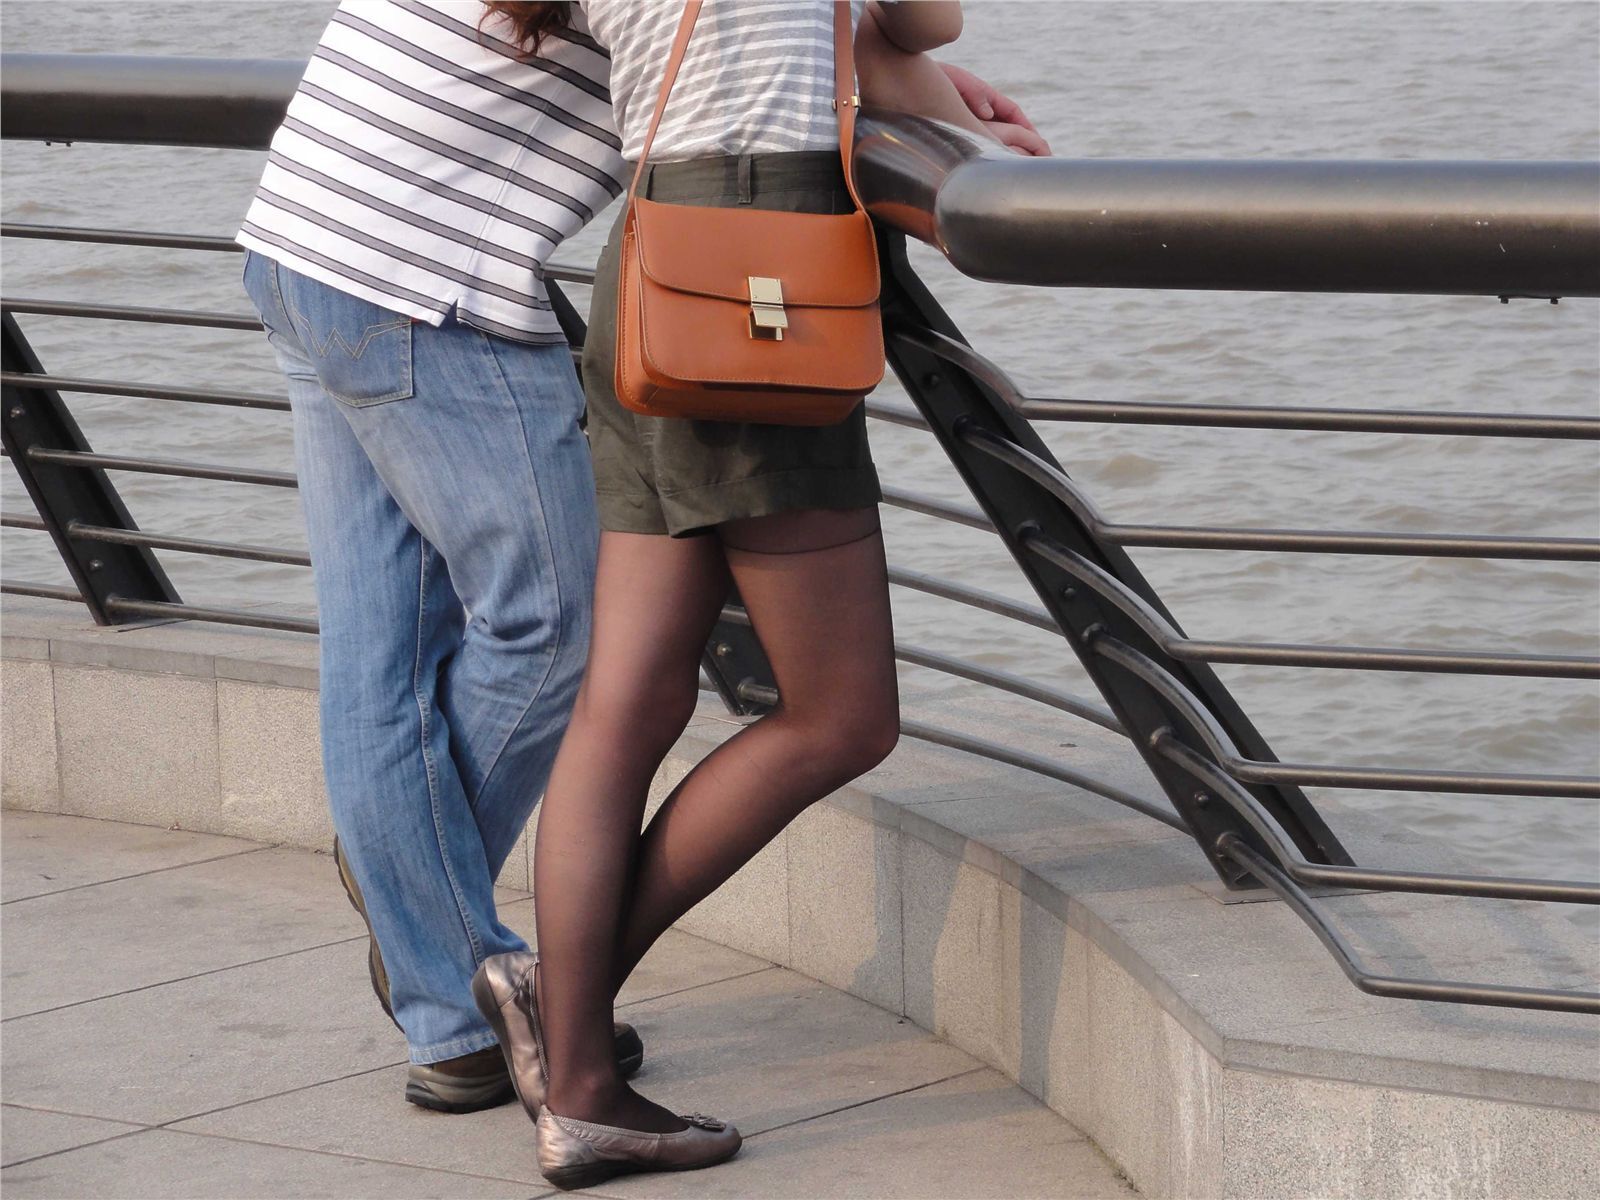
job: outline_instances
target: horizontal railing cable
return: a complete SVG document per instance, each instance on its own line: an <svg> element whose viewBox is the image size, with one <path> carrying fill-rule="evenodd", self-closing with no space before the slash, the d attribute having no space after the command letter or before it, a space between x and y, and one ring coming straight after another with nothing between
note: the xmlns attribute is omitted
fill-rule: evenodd
<svg viewBox="0 0 1600 1200"><path fill-rule="evenodd" d="M1113 714L1102 706L1073 695L1014 674L984 667L922 647L896 641L895 656L900 661L978 683L1067 712L1115 733L1124 734L1123 729Z"/></svg>
<svg viewBox="0 0 1600 1200"><path fill-rule="evenodd" d="M1240 782L1404 791L1424 791L1538 797L1600 798L1600 779L1585 776L1421 770L1261 761L1242 757L1207 709L1164 669L1137 650L1103 633L1087 638L1090 650L1139 678L1185 716L1229 775Z"/></svg>
<svg viewBox="0 0 1600 1200"><path fill-rule="evenodd" d="M0 224L0 236L55 241L180 249L233 253L241 253L245 250L230 237L170 233L162 232L5 222Z"/></svg>
<svg viewBox="0 0 1600 1200"><path fill-rule="evenodd" d="M138 616L173 618L311 634L318 634L318 624L314 619L293 617L240 609L210 607L160 601L135 600L114 596L107 600L107 608L114 613Z"/></svg>
<svg viewBox="0 0 1600 1200"><path fill-rule="evenodd" d="M0 307L13 313L73 317L183 326L259 331L264 327L255 315L192 310L155 308L142 306L97 304L32 298L0 298Z"/></svg>
<svg viewBox="0 0 1600 1200"><path fill-rule="evenodd" d="M87 394L115 395L277 411L290 411L290 403L286 397L265 393L183 387L51 374L31 374L23 372L0 372L0 383L33 389L50 389Z"/></svg>
<svg viewBox="0 0 1600 1200"><path fill-rule="evenodd" d="M1179 742L1171 733L1160 733L1152 744L1157 753L1222 798L1251 826L1273 852L1283 870L1304 885L1461 896L1590 904L1600 904L1600 882L1588 882L1472 875L1312 863L1304 858L1255 797L1230 777L1220 766Z"/></svg>
<svg viewBox="0 0 1600 1200"><path fill-rule="evenodd" d="M9 579L0 584L0 593L29 597L78 602L83 602L83 596L77 589L69 586L52 585L34 582Z"/></svg>
<svg viewBox="0 0 1600 1200"><path fill-rule="evenodd" d="M0 527L13 528L43 532L49 528L41 518L6 514L0 516Z"/></svg>
<svg viewBox="0 0 1600 1200"><path fill-rule="evenodd" d="M568 263L551 263L544 266L541 271L542 278L583 285L593 285L596 273L594 268Z"/></svg>
<svg viewBox="0 0 1600 1200"><path fill-rule="evenodd" d="M994 525L975 507L950 503L917 493L886 486L881 489L884 503L892 506L968 527L988 532L994 532Z"/></svg>
<svg viewBox="0 0 1600 1200"><path fill-rule="evenodd" d="M1125 525L1107 521L1064 473L1012 441L989 430L969 423L957 431L965 442L1024 475L1057 497L1100 539L1119 545L1170 548L1508 559L1551 561L1600 561L1600 539L1502 537L1467 535L1417 535L1400 533L1178 526Z"/></svg>
<svg viewBox="0 0 1600 1200"><path fill-rule="evenodd" d="M888 570L889 581L893 584L939 597L994 614L1052 633L1060 633L1060 628L1044 609L1037 606L1023 604L998 595L944 578L891 565Z"/></svg>
<svg viewBox="0 0 1600 1200"><path fill-rule="evenodd" d="M259 469L104 454L100 453L32 448L27 453L31 462L87 469L92 468L279 487L295 488L297 483L292 473Z"/></svg>
<svg viewBox="0 0 1600 1200"><path fill-rule="evenodd" d="M950 362L981 382L1016 412L1030 419L1197 427L1242 428L1392 434L1422 434L1518 438L1600 440L1600 418L1577 415L1543 414L1439 413L1422 410L1377 410L1099 401L1029 397L1022 394L1008 373L964 343L932 330L896 326L890 336Z"/></svg>
<svg viewBox="0 0 1600 1200"><path fill-rule="evenodd" d="M1367 971L1354 951L1306 893L1264 857L1254 851L1237 834L1223 834L1218 847L1228 857L1249 871L1283 900L1314 932L1352 983L1362 991L1382 997L1600 1014L1600 994L1541 988L1382 976Z"/></svg>
<svg viewBox="0 0 1600 1200"><path fill-rule="evenodd" d="M888 423L930 432L931 426L926 419L913 409L900 405L868 400L865 404L866 416Z"/></svg>
<svg viewBox="0 0 1600 1200"><path fill-rule="evenodd" d="M216 541L185 536L153 533L145 531L89 525L73 520L67 527L68 536L78 540L136 546L252 561L272 562L292 566L308 567L312 564L308 553L287 548Z"/></svg>
<svg viewBox="0 0 1600 1200"><path fill-rule="evenodd" d="M1562 678L1600 678L1600 656L1550 656L1441 650L1415 650L1352 646L1328 646L1193 640L1182 635L1148 603L1111 574L1051 538L1031 531L1021 538L1028 550L1068 573L1133 620L1166 654L1183 661L1301 667Z"/></svg>

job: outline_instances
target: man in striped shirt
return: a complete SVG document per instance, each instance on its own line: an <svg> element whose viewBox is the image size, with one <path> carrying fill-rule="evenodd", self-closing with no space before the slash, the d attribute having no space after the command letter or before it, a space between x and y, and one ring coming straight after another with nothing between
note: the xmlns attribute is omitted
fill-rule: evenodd
<svg viewBox="0 0 1600 1200"><path fill-rule="evenodd" d="M583 397L540 271L552 251L621 192L624 166L608 95L609 57L590 35L578 6L528 54L511 19L476 0L344 0L324 34L274 141L258 192L237 238L249 250L244 279L290 385L299 480L316 580L321 630L321 718L324 764L342 877L372 936L368 958L375 990L410 1044L409 1101L458 1113L509 1101L513 1092L492 1031L474 1005L468 984L484 958L528 949L497 914L492 891L542 791L584 668L597 535L592 476L581 424ZM635 1033L618 1026L618 1058L635 1065L643 1053ZM969 104L1009 104L967 76Z"/></svg>

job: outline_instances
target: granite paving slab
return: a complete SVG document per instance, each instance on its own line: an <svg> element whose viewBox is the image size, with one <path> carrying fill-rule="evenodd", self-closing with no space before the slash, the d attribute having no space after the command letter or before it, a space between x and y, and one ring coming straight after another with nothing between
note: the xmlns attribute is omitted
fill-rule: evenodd
<svg viewBox="0 0 1600 1200"><path fill-rule="evenodd" d="M21 811L6 811L0 819L0 897L5 903L98 883L259 850L261 844L238 839L79 817Z"/></svg>
<svg viewBox="0 0 1600 1200"><path fill-rule="evenodd" d="M0 910L0 925L7 948L3 970L3 1000L7 1018L69 1005L362 936L366 927L345 898L329 858L286 849L262 849L172 869L150 872L14 902Z"/></svg>
<svg viewBox="0 0 1600 1200"><path fill-rule="evenodd" d="M379 1198L386 1200L456 1200L462 1196L527 1200L531 1192L527 1183L432 1171L356 1157L331 1155L161 1130L151 1130L28 1162L0 1172L6 1196L12 1200L82 1200L93 1195L121 1200L258 1200L271 1196L274 1200Z"/></svg>
<svg viewBox="0 0 1600 1200"><path fill-rule="evenodd" d="M598 1190L608 1196L661 1199L762 1197L766 1200L920 1200L956 1196L1108 1200L1137 1194L1098 1150L1061 1119L994 1071L980 1068L952 1079L749 1137L738 1158L713 1170L679 1175L639 1176L611 1181Z"/></svg>

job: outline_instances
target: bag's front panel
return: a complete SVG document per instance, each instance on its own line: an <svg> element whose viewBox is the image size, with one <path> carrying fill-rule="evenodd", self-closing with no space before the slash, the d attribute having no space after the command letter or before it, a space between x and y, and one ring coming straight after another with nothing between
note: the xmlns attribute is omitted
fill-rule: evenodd
<svg viewBox="0 0 1600 1200"><path fill-rule="evenodd" d="M751 305L671 291L641 276L638 280L640 356L645 375L659 386L756 387L865 394L878 384L884 371L881 319L876 305L853 309L784 307L787 324L781 340L751 335Z"/></svg>
<svg viewBox="0 0 1600 1200"><path fill-rule="evenodd" d="M864 213L832 214L796 213L761 209L709 208L636 199L633 217L644 277L668 289L743 303L749 299L748 280L751 276L778 279L786 305L860 308L878 301L880 290L877 254L871 221Z"/></svg>

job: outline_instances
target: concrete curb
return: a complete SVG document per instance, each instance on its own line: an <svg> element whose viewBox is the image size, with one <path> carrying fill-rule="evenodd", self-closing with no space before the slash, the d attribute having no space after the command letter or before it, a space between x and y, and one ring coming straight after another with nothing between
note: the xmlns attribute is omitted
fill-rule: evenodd
<svg viewBox="0 0 1600 1200"><path fill-rule="evenodd" d="M1586 1196L1600 1191L1600 1023L1585 1017L1376 1000L1354 990L1312 936L1281 903L1221 896L1195 846L1172 830L1085 792L967 755L907 741L881 769L805 813L728 885L680 923L687 931L779 963L905 1016L1000 1070L1086 1132L1150 1197ZM319 776L314 639L177 623L110 630L87 625L79 608L45 602L7 603L1 669L6 807L93 816L321 848L331 839ZM1565 919L1533 906L1412 896L1342 895L1327 902L1350 938L1395 973L1594 987L1594 941ZM1154 790L1126 745L1094 728L1031 716L1020 702L966 690L906 698L917 719L1059 749L1065 727L1074 764L1148 796ZM1360 860L1443 867L1449 857L1428 841L1339 813L1338 828ZM652 806L738 726L708 705L662 768ZM527 889L532 830L502 881Z"/></svg>

